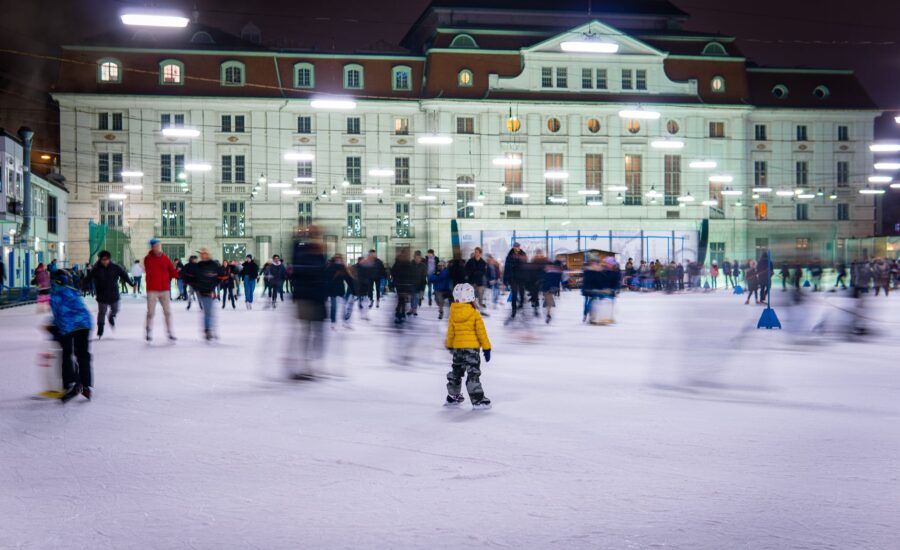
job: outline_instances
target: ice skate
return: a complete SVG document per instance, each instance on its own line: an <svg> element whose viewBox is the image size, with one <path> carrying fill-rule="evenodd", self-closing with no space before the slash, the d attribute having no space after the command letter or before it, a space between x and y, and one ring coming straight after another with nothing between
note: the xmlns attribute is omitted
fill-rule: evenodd
<svg viewBox="0 0 900 550"><path fill-rule="evenodd" d="M472 403L472 410L488 410L492 408L490 399L484 397L480 401Z"/></svg>
<svg viewBox="0 0 900 550"><path fill-rule="evenodd" d="M450 395L447 396L445 401L444 406L448 407L452 407L461 405L465 400L464 396L460 394L457 394L452 396Z"/></svg>
<svg viewBox="0 0 900 550"><path fill-rule="evenodd" d="M72 384L66 392L60 399L63 404L67 403L69 401L78 395L82 393L82 387L78 384Z"/></svg>
<svg viewBox="0 0 900 550"><path fill-rule="evenodd" d="M83 387L82 392L81 392L83 396L86 400L90 401L92 398L92 388L90 387Z"/></svg>

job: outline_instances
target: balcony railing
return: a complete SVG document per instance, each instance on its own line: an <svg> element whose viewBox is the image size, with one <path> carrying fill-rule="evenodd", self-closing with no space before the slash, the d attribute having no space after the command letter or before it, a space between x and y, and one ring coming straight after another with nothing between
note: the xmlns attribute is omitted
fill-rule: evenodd
<svg viewBox="0 0 900 550"><path fill-rule="evenodd" d="M227 228L220 223L216 228L216 238L222 239L226 238L231 239L243 239L252 237L252 231L250 225L245 225L242 227L229 227Z"/></svg>
<svg viewBox="0 0 900 550"><path fill-rule="evenodd" d="M154 235L158 237L167 238L189 238L191 235L190 228L185 226L159 225L154 225Z"/></svg>

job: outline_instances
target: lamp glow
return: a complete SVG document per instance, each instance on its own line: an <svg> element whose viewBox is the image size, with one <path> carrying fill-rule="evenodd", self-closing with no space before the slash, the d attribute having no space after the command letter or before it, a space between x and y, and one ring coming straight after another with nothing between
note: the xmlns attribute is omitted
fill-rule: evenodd
<svg viewBox="0 0 900 550"><path fill-rule="evenodd" d="M196 129L192 128L186 128L170 127L168 128L164 128L161 132L163 136L168 137L172 137L176 138L180 137L187 138L195 138L200 136L200 131Z"/></svg>
<svg viewBox="0 0 900 550"><path fill-rule="evenodd" d="M507 156L492 158L492 163L494 166L511 167L521 166L522 162L522 159L518 157Z"/></svg>
<svg viewBox="0 0 900 550"><path fill-rule="evenodd" d="M578 194L581 195L589 195L593 196L601 194L599 190L591 189L581 189L583 190L578 190Z"/></svg>
<svg viewBox="0 0 900 550"><path fill-rule="evenodd" d="M118 193L110 193L108 196L109 199L114 199L119 200L126 199L127 195L126 194Z"/></svg>
<svg viewBox="0 0 900 550"><path fill-rule="evenodd" d="M448 193L449 189L441 187L430 187L425 190L429 193Z"/></svg>
<svg viewBox="0 0 900 550"><path fill-rule="evenodd" d="M565 41L560 44L560 50L573 53L616 53L619 49L619 45L614 43L587 39L586 40L570 41Z"/></svg>
<svg viewBox="0 0 900 550"><path fill-rule="evenodd" d="M291 183L281 182L270 182L272 183L268 183L268 187L273 188L287 188L291 187Z"/></svg>
<svg viewBox="0 0 900 550"><path fill-rule="evenodd" d="M370 176L377 177L392 177L395 175L395 171L393 169L375 168L371 168L368 173Z"/></svg>
<svg viewBox="0 0 900 550"><path fill-rule="evenodd" d="M794 192L790 190L778 190L777 192L776 190L776 195L780 197L790 197L794 196Z"/></svg>
<svg viewBox="0 0 900 550"><path fill-rule="evenodd" d="M680 203L694 202L695 198L689 193L688 194L681 196L677 197L677 201Z"/></svg>
<svg viewBox="0 0 900 550"><path fill-rule="evenodd" d="M547 170L544 175L545 179L554 179L552 180L561 179L568 179L569 173L565 171L559 170Z"/></svg>
<svg viewBox="0 0 900 550"><path fill-rule="evenodd" d="M712 175L709 177L709 181L715 183L732 183L734 178L729 175L720 174L718 175Z"/></svg>
<svg viewBox="0 0 900 550"><path fill-rule="evenodd" d="M603 204L604 203L600 200L593 200L587 202L587 206L602 206Z"/></svg>
<svg viewBox="0 0 900 550"><path fill-rule="evenodd" d="M718 206L718 201L714 200L706 200L701 202L701 204L705 206L714 206L712 207Z"/></svg>
<svg viewBox="0 0 900 550"><path fill-rule="evenodd" d="M315 156L313 153L307 152L298 152L288 152L283 155L284 160L297 161L310 161L314 160Z"/></svg>
<svg viewBox="0 0 900 550"><path fill-rule="evenodd" d="M469 207L479 207L484 206L484 203L479 201L470 201L465 204Z"/></svg>
<svg viewBox="0 0 900 550"><path fill-rule="evenodd" d="M357 105L356 102L348 99L315 99L310 102L310 106L315 109L330 110L351 110L355 109Z"/></svg>
<svg viewBox="0 0 900 550"><path fill-rule="evenodd" d="M419 200L428 202L431 201L436 201L437 197L433 195L422 195L418 197Z"/></svg>
<svg viewBox="0 0 900 550"><path fill-rule="evenodd" d="M122 177L141 177L145 174L141 171L122 171L121 174Z"/></svg>
<svg viewBox="0 0 900 550"><path fill-rule="evenodd" d="M568 203L568 199L564 197L550 197L548 198L549 202L556 204L563 204Z"/></svg>
<svg viewBox="0 0 900 550"><path fill-rule="evenodd" d="M890 176L870 176L867 180L871 183L889 183L893 181L893 178Z"/></svg>
<svg viewBox="0 0 900 550"><path fill-rule="evenodd" d="M315 179L314 177L296 177L292 180L297 183L312 183L316 180Z"/></svg>
<svg viewBox="0 0 900 550"><path fill-rule="evenodd" d="M619 111L619 115L621 118L647 120L657 120L661 117L661 113L656 111L651 111L640 109L627 109Z"/></svg>
<svg viewBox="0 0 900 550"><path fill-rule="evenodd" d="M742 190L727 189L720 192L724 196L738 196L742 195Z"/></svg>
<svg viewBox="0 0 900 550"><path fill-rule="evenodd" d="M512 198L520 199L518 198L524 199L529 197L528 193L519 192L515 192L508 195Z"/></svg>
<svg viewBox="0 0 900 550"><path fill-rule="evenodd" d="M900 152L900 144L886 143L879 144L873 144L869 146L870 151L875 152Z"/></svg>
<svg viewBox="0 0 900 550"><path fill-rule="evenodd" d="M773 189L770 187L754 187L753 189L752 187L752 192L758 194L768 193L772 192Z"/></svg>
<svg viewBox="0 0 900 550"><path fill-rule="evenodd" d="M873 165L876 170L900 170L900 162L880 162Z"/></svg>
<svg viewBox="0 0 900 550"><path fill-rule="evenodd" d="M817 195L809 193L799 194L798 197L800 199L812 199Z"/></svg>
<svg viewBox="0 0 900 550"><path fill-rule="evenodd" d="M131 191L136 191L141 190L143 189L143 185L139 184L125 184L127 185L123 185L123 189Z"/></svg>
<svg viewBox="0 0 900 550"><path fill-rule="evenodd" d="M676 140L671 140L666 139L662 140L655 140L651 142L651 147L658 149L664 149L668 150L683 149L685 145L684 141Z"/></svg>
<svg viewBox="0 0 900 550"><path fill-rule="evenodd" d="M124 13L119 16L123 24L131 26L165 27L172 28L183 28L187 26L189 22L188 18L180 15L172 14L166 14L161 13Z"/></svg>
<svg viewBox="0 0 900 550"><path fill-rule="evenodd" d="M433 134L429 135L421 136L417 138L417 143L424 145L445 145L453 143L453 138L449 136Z"/></svg>
<svg viewBox="0 0 900 550"><path fill-rule="evenodd" d="M212 170L211 164L207 163L190 163L185 165L185 170L189 172L207 172Z"/></svg>
<svg viewBox="0 0 900 550"><path fill-rule="evenodd" d="M698 161L693 161L689 163L689 167L693 169L715 169L717 166L717 162L710 160L696 160Z"/></svg>
<svg viewBox="0 0 900 550"><path fill-rule="evenodd" d="M379 195L384 193L383 189L373 188L367 188L362 190L363 194L370 195Z"/></svg>
<svg viewBox="0 0 900 550"><path fill-rule="evenodd" d="M877 189L865 188L859 190L859 193L865 195L880 195L885 193L885 189Z"/></svg>
<svg viewBox="0 0 900 550"><path fill-rule="evenodd" d="M283 195L290 196L294 196L299 195L303 192L301 190L293 189L284 189L282 192Z"/></svg>

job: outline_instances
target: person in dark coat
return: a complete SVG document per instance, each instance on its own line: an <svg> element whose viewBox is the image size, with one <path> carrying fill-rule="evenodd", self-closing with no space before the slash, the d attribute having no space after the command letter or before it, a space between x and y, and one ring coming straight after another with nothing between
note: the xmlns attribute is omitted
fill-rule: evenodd
<svg viewBox="0 0 900 550"><path fill-rule="evenodd" d="M416 282L415 268L410 260L408 249L402 248L398 253L394 263L391 268L393 283L397 296L397 306L395 312L395 324L402 324L406 317L406 307L414 290Z"/></svg>
<svg viewBox="0 0 900 550"><path fill-rule="evenodd" d="M280 296L282 303L284 300L284 284L288 276L287 271L279 255L274 255L265 275L269 285L271 301L267 307L276 308L277 298Z"/></svg>
<svg viewBox="0 0 900 550"><path fill-rule="evenodd" d="M771 266L768 251L764 251L760 256L756 266L757 283L759 288L759 301L764 303L771 289L770 280Z"/></svg>
<svg viewBox="0 0 900 550"><path fill-rule="evenodd" d="M336 254L329 263L325 270L326 292L329 301L330 309L330 319L333 327L336 322L338 307L338 298L349 300L348 296L352 296L354 282L344 262L342 255ZM346 314L343 319L347 320Z"/></svg>
<svg viewBox="0 0 900 550"><path fill-rule="evenodd" d="M424 295L426 289L428 276L427 271L427 265L424 260L420 251L416 251L414 256L413 265L413 289L411 297L411 314L417 317L417 310L423 301Z"/></svg>
<svg viewBox="0 0 900 550"><path fill-rule="evenodd" d="M97 328L97 339L102 338L107 317L111 327L115 328L115 319L119 311L120 292L119 287L119 282L134 287L134 283L126 271L120 266L111 261L111 253L105 250L98 253L98 260L81 283L84 286L93 284L98 305Z"/></svg>
<svg viewBox="0 0 900 550"><path fill-rule="evenodd" d="M521 248L520 243L516 242L506 257L503 273L504 283L511 291L511 298L512 310L510 319L514 318L518 310L523 306L525 298L525 287L523 277L523 267L527 262L527 255Z"/></svg>
<svg viewBox="0 0 900 550"><path fill-rule="evenodd" d="M259 266L254 260L252 256L248 254L242 265L241 275L244 285L246 309L252 309L256 283L259 277Z"/></svg>
<svg viewBox="0 0 900 550"><path fill-rule="evenodd" d="M449 271L443 263L439 262L434 274L429 277L429 282L433 287L435 300L439 309L439 315L438 320L443 319L444 311L444 305L448 302L451 292Z"/></svg>
<svg viewBox="0 0 900 550"><path fill-rule="evenodd" d="M467 281L474 288L479 308L485 309L484 294L488 268L487 262L482 258L482 251L480 247L476 247L473 252L472 256L467 262L465 267L466 271Z"/></svg>
<svg viewBox="0 0 900 550"><path fill-rule="evenodd" d="M236 309L234 291L236 284L236 274L232 266L225 262L222 266L222 270L220 276L220 284L222 304L222 309L224 309L228 300L230 300L233 309Z"/></svg>
<svg viewBox="0 0 900 550"><path fill-rule="evenodd" d="M303 362L299 369L292 372L292 377L296 379L309 379L315 375L313 363L321 358L324 341L324 322L326 315L325 303L328 294L327 263L318 229L310 225L305 231L303 238L296 241L293 249L291 276L294 300L296 304L298 319L301 325L299 358Z"/></svg>
<svg viewBox="0 0 900 550"><path fill-rule="evenodd" d="M428 305L431 306L433 302L433 295L434 289L431 280L433 275L434 275L439 271L438 266L441 263L439 258L435 254L433 249L428 249L424 261L426 265L428 283L427 281L426 291L428 299Z"/></svg>
<svg viewBox="0 0 900 550"><path fill-rule="evenodd" d="M202 247L199 251L199 262L187 264L182 271L182 276L187 284L191 286L197 295L203 314L203 323L204 335L207 340L217 339L215 317L215 307L217 299L216 293L218 288L228 275L220 264L211 258L208 249Z"/></svg>
<svg viewBox="0 0 900 550"><path fill-rule="evenodd" d="M749 304L751 297L753 297L756 304L760 304L758 290L759 292L759 282L757 270L754 262L750 262L745 272L745 280L747 288L747 298L745 301L745 305Z"/></svg>

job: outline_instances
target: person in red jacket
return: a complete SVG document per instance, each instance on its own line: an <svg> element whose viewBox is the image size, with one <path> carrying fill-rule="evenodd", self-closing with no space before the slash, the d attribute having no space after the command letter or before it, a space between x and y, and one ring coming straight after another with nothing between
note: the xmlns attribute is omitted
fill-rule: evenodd
<svg viewBox="0 0 900 550"><path fill-rule="evenodd" d="M152 340L152 334L153 320L157 302L161 306L165 320L168 337L171 342L176 340L172 330L170 307L170 299L171 279L178 279L178 274L173 263L168 256L164 254L159 240L152 238L149 242L151 249L144 259L147 301L146 336L148 342Z"/></svg>

